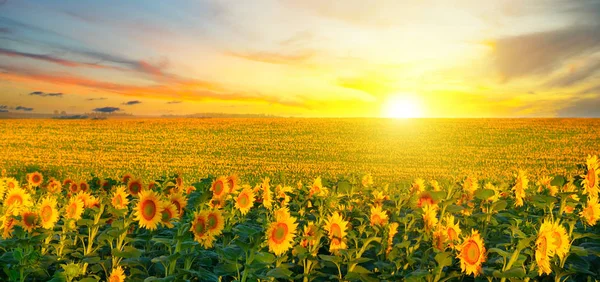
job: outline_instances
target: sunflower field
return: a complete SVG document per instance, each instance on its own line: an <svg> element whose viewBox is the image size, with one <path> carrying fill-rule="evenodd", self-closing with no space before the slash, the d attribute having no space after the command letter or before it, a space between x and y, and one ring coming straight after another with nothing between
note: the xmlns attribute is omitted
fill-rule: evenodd
<svg viewBox="0 0 600 282"><path fill-rule="evenodd" d="M595 281L600 279L600 211L598 178L599 164L596 156L588 156L573 175L539 175L522 170L501 182L466 175L460 181L448 182L416 178L410 186L377 185L370 174L330 180L318 178L296 183L280 182L266 177L255 183L247 183L235 176L205 178L193 183L180 175L170 175L151 181L144 181L128 174L116 179L92 178L86 181L60 180L32 171L19 180L3 173L0 183L0 260L2 281L336 281L446 281L450 280L551 281Z"/></svg>

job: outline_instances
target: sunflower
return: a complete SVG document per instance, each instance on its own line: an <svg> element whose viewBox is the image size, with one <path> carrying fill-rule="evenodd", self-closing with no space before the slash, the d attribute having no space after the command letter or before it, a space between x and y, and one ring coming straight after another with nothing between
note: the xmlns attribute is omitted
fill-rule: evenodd
<svg viewBox="0 0 600 282"><path fill-rule="evenodd" d="M151 190L147 190L139 192L139 201L136 206L134 214L135 216L135 220L139 222L139 226L150 230L155 230L161 220L162 216L163 207L160 200L160 196Z"/></svg>
<svg viewBox="0 0 600 282"><path fill-rule="evenodd" d="M417 200L417 207L420 208L421 208L427 205L433 205L431 206L437 205L436 201L433 199L432 194L427 191L420 192Z"/></svg>
<svg viewBox="0 0 600 282"><path fill-rule="evenodd" d="M554 255L551 244L552 244L552 236L551 238L552 224L545 221L538 232L538 236L536 240L536 245L535 256L536 262L538 266L538 275L546 274L550 274L552 271L550 267L550 257Z"/></svg>
<svg viewBox="0 0 600 282"><path fill-rule="evenodd" d="M596 224L600 217L600 204L598 200L598 197L589 197L587 201L587 206L581 211L580 215L585 221L588 225L592 226L596 225Z"/></svg>
<svg viewBox="0 0 600 282"><path fill-rule="evenodd" d="M472 195L479 187L476 178L469 176L464 180L462 187L464 192L467 194Z"/></svg>
<svg viewBox="0 0 600 282"><path fill-rule="evenodd" d="M129 182L133 177L133 175L129 173L127 173L122 176L122 182L125 184L129 183Z"/></svg>
<svg viewBox="0 0 600 282"><path fill-rule="evenodd" d="M432 244L434 248L440 251L444 251L446 248L447 234L444 229L444 228L445 227L440 224L438 224L435 229L433 233L432 239L433 243Z"/></svg>
<svg viewBox="0 0 600 282"><path fill-rule="evenodd" d="M372 206L371 209L370 222L371 226L376 226L374 225L382 226L388 223L388 215L383 211L381 206Z"/></svg>
<svg viewBox="0 0 600 282"><path fill-rule="evenodd" d="M152 190L156 188L157 186L156 182L152 181L150 183L149 181L148 188L150 190Z"/></svg>
<svg viewBox="0 0 600 282"><path fill-rule="evenodd" d="M0 226L3 231L2 236L3 239L8 239L12 237L12 232L14 231L14 227L17 223L17 221L12 215L13 211L7 211L3 217L2 215L2 225Z"/></svg>
<svg viewBox="0 0 600 282"><path fill-rule="evenodd" d="M26 232L30 233L36 228L38 221L38 214L35 212L28 209L26 209L21 212L21 226Z"/></svg>
<svg viewBox="0 0 600 282"><path fill-rule="evenodd" d="M425 183L423 179L419 178L418 178L414 180L414 181L411 185L411 193L412 195L420 193L424 191L425 191Z"/></svg>
<svg viewBox="0 0 600 282"><path fill-rule="evenodd" d="M43 176L41 173L37 172L32 172L34 173L27 174L27 180L30 185L34 187L37 187L41 185L43 181Z"/></svg>
<svg viewBox="0 0 600 282"><path fill-rule="evenodd" d="M162 202L163 209L162 213L161 222L164 225L169 228L173 228L174 226L171 220L179 218L177 207L169 201L167 200L166 200Z"/></svg>
<svg viewBox="0 0 600 282"><path fill-rule="evenodd" d="M552 242L551 247L553 251L560 259L564 259L569 252L570 248L570 240L567 234L565 227L561 225L556 221L552 226L552 231L551 229L549 238L552 238Z"/></svg>
<svg viewBox="0 0 600 282"><path fill-rule="evenodd" d="M229 190L228 191L229 194L236 193L236 192L239 187L239 178L237 175L233 174L233 175L228 176L226 180L227 181Z"/></svg>
<svg viewBox="0 0 600 282"><path fill-rule="evenodd" d="M106 191L108 191L111 187L111 183L107 180L102 180L99 185L100 188Z"/></svg>
<svg viewBox="0 0 600 282"><path fill-rule="evenodd" d="M217 236L221 234L223 229L224 229L224 218L221 211L219 210L213 210L208 212L206 216L207 222L206 229L207 227L207 233L211 236Z"/></svg>
<svg viewBox="0 0 600 282"><path fill-rule="evenodd" d="M334 253L338 250L348 248L345 242L346 230L348 225L348 221L344 221L342 217L338 212L335 212L327 218L325 222L325 228L328 234L330 241L330 252Z"/></svg>
<svg viewBox="0 0 600 282"><path fill-rule="evenodd" d="M134 196L137 196L143 189L143 185L141 180L137 179L130 179L128 183L127 181L127 188L130 194Z"/></svg>
<svg viewBox="0 0 600 282"><path fill-rule="evenodd" d="M191 194L194 191L196 191L196 188L193 186L189 186L185 189L185 193L187 194Z"/></svg>
<svg viewBox="0 0 600 282"><path fill-rule="evenodd" d="M273 253L278 256L284 253L292 247L293 239L295 236L297 225L295 217L290 217L288 212L284 212L276 216L276 220L270 224L266 232L267 241L269 249Z"/></svg>
<svg viewBox="0 0 600 282"><path fill-rule="evenodd" d="M129 202L127 191L125 186L117 186L111 200L111 204L117 209L124 209L128 208Z"/></svg>
<svg viewBox="0 0 600 282"><path fill-rule="evenodd" d="M64 185L62 186L68 187L73 183L75 182L72 179L68 178L64 180L62 184Z"/></svg>
<svg viewBox="0 0 600 282"><path fill-rule="evenodd" d="M224 177L220 177L213 181L213 182L211 186L211 190L213 193L213 198L220 198L225 196L229 190L229 185L227 179Z"/></svg>
<svg viewBox="0 0 600 282"><path fill-rule="evenodd" d="M48 184L47 187L47 191L50 193L58 194L61 193L62 189L62 185L61 182L55 179L51 179Z"/></svg>
<svg viewBox="0 0 600 282"><path fill-rule="evenodd" d="M220 197L218 198L213 198L210 200L208 204L211 209L221 209L225 207L226 203L225 197Z"/></svg>
<svg viewBox="0 0 600 282"><path fill-rule="evenodd" d="M374 184L373 180L372 175L369 173L362 177L362 183L363 187L368 187Z"/></svg>
<svg viewBox="0 0 600 282"><path fill-rule="evenodd" d="M79 198L75 197L71 197L66 208L66 213L65 218L70 219L78 220L80 219L83 212L84 206L84 202Z"/></svg>
<svg viewBox="0 0 600 282"><path fill-rule="evenodd" d="M463 243L458 247L459 254L458 255L458 259L460 260L461 270L468 275L472 273L475 277L482 273L482 264L486 259L486 250L483 241L480 236L479 232L476 230L472 230L472 234L468 237L464 239Z"/></svg>
<svg viewBox="0 0 600 282"><path fill-rule="evenodd" d="M211 248L215 239L208 234L208 222L207 218L208 212L204 211L196 212L195 211L194 216L190 230L194 235L194 240L201 244L205 248Z"/></svg>
<svg viewBox="0 0 600 282"><path fill-rule="evenodd" d="M581 183L584 189L583 194L588 194L593 196L597 196L599 192L598 178L599 176L599 167L598 163L597 156L588 155L586 162L586 174L582 175L583 179Z"/></svg>
<svg viewBox="0 0 600 282"><path fill-rule="evenodd" d="M393 247L393 241L394 237L398 232L399 223L393 222L388 226L388 234L387 245L386 254L389 254L391 251Z"/></svg>
<svg viewBox="0 0 600 282"><path fill-rule="evenodd" d="M16 212L15 216L16 215L18 214L18 210L22 207L28 207L32 206L32 203L30 194L28 193L23 189L19 187L17 187L10 189L6 194L4 204L4 205L10 207L10 206L14 206L16 208L15 212Z"/></svg>
<svg viewBox="0 0 600 282"><path fill-rule="evenodd" d="M377 206L382 205L385 200L389 200L389 196L384 193L386 192L382 191L378 191L376 190L372 192L373 200L373 204Z"/></svg>
<svg viewBox="0 0 600 282"><path fill-rule="evenodd" d="M306 248L310 246L315 246L318 242L318 234L319 230L318 226L313 223L315 222L308 222L308 223L303 229L303 238L300 243L302 247Z"/></svg>
<svg viewBox="0 0 600 282"><path fill-rule="evenodd" d="M170 202L176 206L178 215L181 216L183 215L184 209L187 205L187 200L186 196L181 193L171 193L169 197Z"/></svg>
<svg viewBox="0 0 600 282"><path fill-rule="evenodd" d="M451 215L447 215L445 218L445 225L444 227L447 237L446 237L450 246L453 247L455 242L458 242L461 232L461 230L459 226L458 221L455 222L455 218Z"/></svg>
<svg viewBox="0 0 600 282"><path fill-rule="evenodd" d="M311 197L314 195L321 196L325 196L329 193L328 192L327 188L322 185L322 181L321 177L317 177L313 182L313 183L309 191L309 197Z"/></svg>
<svg viewBox="0 0 600 282"><path fill-rule="evenodd" d="M272 197L272 190L271 192L269 181L270 183L270 179L268 177L264 179L261 185L261 189L263 190L262 197L262 202L264 207L268 209L271 209L273 200Z"/></svg>
<svg viewBox="0 0 600 282"><path fill-rule="evenodd" d="M88 208L89 207L90 207L93 197L90 192L84 192L82 189L80 192L75 195L75 197L79 199L84 203L84 207Z"/></svg>
<svg viewBox="0 0 600 282"><path fill-rule="evenodd" d="M178 176L175 180L176 184L176 188L177 187L180 189L182 189L184 185L183 178L180 176Z"/></svg>
<svg viewBox="0 0 600 282"><path fill-rule="evenodd" d="M433 191L439 192L437 191L442 191L442 187L440 186L439 182L435 180L431 180L430 183L431 187L432 185Z"/></svg>
<svg viewBox="0 0 600 282"><path fill-rule="evenodd" d="M553 178L548 176L544 177L543 177L535 183L538 187L538 193L543 193L541 192L548 191L549 196L555 196L558 192L558 187L555 186L551 184Z"/></svg>
<svg viewBox="0 0 600 282"><path fill-rule="evenodd" d="M41 224L42 228L49 229L53 229L54 225L55 225L59 218L59 213L56 207L57 203L55 198L51 197L45 197L41 202L38 207Z"/></svg>
<svg viewBox="0 0 600 282"><path fill-rule="evenodd" d="M112 270L110 275L108 279L108 282L124 282L126 277L124 272L121 266L118 266L118 267Z"/></svg>
<svg viewBox="0 0 600 282"><path fill-rule="evenodd" d="M244 185L244 189L240 192L235 201L235 208L236 208L244 215L248 213L252 207L255 199L253 191L248 185Z"/></svg>
<svg viewBox="0 0 600 282"><path fill-rule="evenodd" d="M523 199L525 198L526 194L526 190L528 189L528 185L529 181L526 174L526 171L522 170L519 170L517 175L516 182L512 189L515 193L515 207L520 207L524 205Z"/></svg>
<svg viewBox="0 0 600 282"><path fill-rule="evenodd" d="M426 230L431 230L436 226L438 222L437 215L437 207L429 205L426 205L423 209L423 215L422 215L424 222Z"/></svg>
<svg viewBox="0 0 600 282"><path fill-rule="evenodd" d="M89 189L89 184L85 181L81 181L79 184L79 191L87 192Z"/></svg>

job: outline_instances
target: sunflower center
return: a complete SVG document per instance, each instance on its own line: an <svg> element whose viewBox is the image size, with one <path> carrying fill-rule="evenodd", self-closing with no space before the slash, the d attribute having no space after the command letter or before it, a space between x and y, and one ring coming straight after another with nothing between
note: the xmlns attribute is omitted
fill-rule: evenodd
<svg viewBox="0 0 600 282"><path fill-rule="evenodd" d="M76 203L72 203L68 208L68 211L69 217L74 217L77 211L77 205Z"/></svg>
<svg viewBox="0 0 600 282"><path fill-rule="evenodd" d="M26 213L23 218L25 225L29 226L30 227L34 225L35 224L36 216L34 213Z"/></svg>
<svg viewBox="0 0 600 282"><path fill-rule="evenodd" d="M51 218L53 213L52 207L46 205L42 207L41 212L41 216L43 221L45 222L50 221Z"/></svg>
<svg viewBox="0 0 600 282"><path fill-rule="evenodd" d="M119 278L117 275L113 275L112 277L111 275L110 282L121 282L120 276Z"/></svg>
<svg viewBox="0 0 600 282"><path fill-rule="evenodd" d="M381 222L381 218L379 214L374 214L371 219L374 224L379 224Z"/></svg>
<svg viewBox="0 0 600 282"><path fill-rule="evenodd" d="M7 185L8 188L11 189L15 187L15 183L11 181L12 182L8 182Z"/></svg>
<svg viewBox="0 0 600 282"><path fill-rule="evenodd" d="M88 190L88 184L86 183L81 183L80 186L81 190L85 192L86 191Z"/></svg>
<svg viewBox="0 0 600 282"><path fill-rule="evenodd" d="M275 228L272 232L271 237L273 241L279 244L283 242L287 236L288 232L288 228L287 224L283 223L277 223L276 227Z"/></svg>
<svg viewBox="0 0 600 282"><path fill-rule="evenodd" d="M6 203L7 203L7 205L17 204L21 204L23 201L23 199L21 195L11 195L13 196L9 197Z"/></svg>
<svg viewBox="0 0 600 282"><path fill-rule="evenodd" d="M241 194L238 200L239 204L243 207L244 207L248 206L249 202L249 198L247 194L246 193L242 193L244 194Z"/></svg>
<svg viewBox="0 0 600 282"><path fill-rule="evenodd" d="M164 209L162 213L162 221L164 222L168 222L172 218L172 214L169 209Z"/></svg>
<svg viewBox="0 0 600 282"><path fill-rule="evenodd" d="M591 169L588 169L587 178L588 182L588 186L591 187L595 187L596 181L596 176L595 171L592 167Z"/></svg>
<svg viewBox="0 0 600 282"><path fill-rule="evenodd" d="M220 195L223 191L224 189L223 185L224 186L222 182L220 181L216 183L215 184L215 188L214 192L216 195Z"/></svg>
<svg viewBox="0 0 600 282"><path fill-rule="evenodd" d="M335 223L331 225L330 230L331 236L335 239L341 239L342 235L342 231L340 226L336 223Z"/></svg>
<svg viewBox="0 0 600 282"><path fill-rule="evenodd" d="M156 203L152 200L144 200L146 201L142 202L141 209L141 213L143 218L147 220L151 220L155 217L156 213Z"/></svg>
<svg viewBox="0 0 600 282"><path fill-rule="evenodd" d="M469 241L465 247L464 254L464 258L469 264L473 265L477 263L479 259L480 255L480 249L476 242L472 241Z"/></svg>
<svg viewBox="0 0 600 282"><path fill-rule="evenodd" d="M556 249L560 248L560 247L562 244L562 239L559 232L554 231L552 234L553 236L554 241L554 245Z"/></svg>
<svg viewBox="0 0 600 282"><path fill-rule="evenodd" d="M196 224L195 229L196 234L200 235L204 234L204 233L206 229L206 223L204 219L199 219Z"/></svg>
<svg viewBox="0 0 600 282"><path fill-rule="evenodd" d="M131 184L129 190L130 188L131 193L134 194L138 194L141 189L141 185L139 183L135 182Z"/></svg>
<svg viewBox="0 0 600 282"><path fill-rule="evenodd" d="M455 228L448 228L448 230L447 231L449 240L453 241L457 239L457 234L455 230L453 229Z"/></svg>
<svg viewBox="0 0 600 282"><path fill-rule="evenodd" d="M70 191L74 193L77 192L78 188L77 184L73 183L69 186Z"/></svg>
<svg viewBox="0 0 600 282"><path fill-rule="evenodd" d="M207 221L208 229L215 229L217 227L218 223L218 219L216 215L214 214L209 214L207 217Z"/></svg>
<svg viewBox="0 0 600 282"><path fill-rule="evenodd" d="M40 176L36 174L35 175L34 174L32 178L33 182L34 183L39 183L40 181Z"/></svg>

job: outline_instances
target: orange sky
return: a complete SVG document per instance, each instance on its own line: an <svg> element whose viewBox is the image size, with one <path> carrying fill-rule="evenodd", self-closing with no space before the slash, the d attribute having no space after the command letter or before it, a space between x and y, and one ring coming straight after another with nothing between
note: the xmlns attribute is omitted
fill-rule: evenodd
<svg viewBox="0 0 600 282"><path fill-rule="evenodd" d="M182 1L175 4L146 0L143 6L121 1L98 2L94 1L8 1L0 6L0 111L50 113L56 110L75 114L96 111L116 111L141 115L186 114L209 112L267 114L308 117L511 117L534 116L600 116L600 3L596 1L444 1L407 2L382 0L373 2L357 1L327 2L315 1Z"/></svg>

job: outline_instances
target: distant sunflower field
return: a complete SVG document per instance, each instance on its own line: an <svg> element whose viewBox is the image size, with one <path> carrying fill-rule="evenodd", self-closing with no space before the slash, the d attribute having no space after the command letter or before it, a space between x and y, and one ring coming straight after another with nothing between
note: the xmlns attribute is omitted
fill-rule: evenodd
<svg viewBox="0 0 600 282"><path fill-rule="evenodd" d="M535 171L515 170L503 180L465 175L455 182L429 178L411 180L411 185L380 185L368 174L330 179L319 177L291 183L274 177L250 183L234 175L190 180L178 174L144 180L127 173L116 179L93 177L85 180L59 179L33 171L22 177L13 178L4 171L0 183L0 261L2 281L331 281L419 281L478 280L523 281L545 280L564 281L595 281L600 279L600 211L598 178L599 166L598 157L589 155L576 165L575 174L541 174Z"/></svg>

